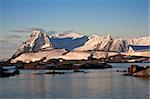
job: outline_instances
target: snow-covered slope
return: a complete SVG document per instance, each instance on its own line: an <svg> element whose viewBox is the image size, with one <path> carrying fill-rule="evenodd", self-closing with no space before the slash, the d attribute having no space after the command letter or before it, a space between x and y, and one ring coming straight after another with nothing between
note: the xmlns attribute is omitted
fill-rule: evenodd
<svg viewBox="0 0 150 99"><path fill-rule="evenodd" d="M90 57L90 53L88 52L68 52L68 53L64 55L59 57L60 58L62 58L68 60L79 60L86 59L84 60L88 59L89 55Z"/></svg>
<svg viewBox="0 0 150 99"><path fill-rule="evenodd" d="M128 44L135 45L150 45L150 36L145 37L137 38L129 39L127 40Z"/></svg>
<svg viewBox="0 0 150 99"><path fill-rule="evenodd" d="M24 43L23 43L16 53L13 55L13 59L14 58L22 54L22 53L35 52L40 50L41 49L52 47L52 45L50 41L50 39L48 35L40 31L33 31L28 40Z"/></svg>
<svg viewBox="0 0 150 99"><path fill-rule="evenodd" d="M22 61L27 63L32 62L38 61L45 57L46 59L46 61L53 58L58 58L63 55L63 54L67 52L65 49L55 49L46 51L41 51L34 53L35 52L24 53L14 59L11 60L12 63L14 63L18 61Z"/></svg>
<svg viewBox="0 0 150 99"><path fill-rule="evenodd" d="M90 38L89 36L89 40L82 46L78 48L75 48L74 51L83 51L92 50L96 48L98 44L101 40L101 36L100 38L99 36L94 34L94 36L93 34Z"/></svg>
<svg viewBox="0 0 150 99"><path fill-rule="evenodd" d="M123 55L128 55L133 56L131 55L136 56L141 56L150 57L150 51L145 51L143 52L130 52L120 53Z"/></svg>
<svg viewBox="0 0 150 99"><path fill-rule="evenodd" d="M91 35L93 36L89 37L89 40L82 46L74 49L74 51L81 51L96 50L104 51L119 52L124 52L128 50L128 45L150 45L150 36L138 38L130 39L124 39L118 38L120 39L114 38L113 38L109 35L101 37L97 35Z"/></svg>
<svg viewBox="0 0 150 99"><path fill-rule="evenodd" d="M88 40L88 37L84 36L79 37L77 38L67 37L59 38L61 37L52 37L50 38L53 46L53 48L65 49L71 51L69 50L73 50L73 49L81 46L85 44L84 43Z"/></svg>
<svg viewBox="0 0 150 99"><path fill-rule="evenodd" d="M112 38L110 35L105 36L101 37L97 35L91 35L93 36L89 37L89 40L82 46L73 50L78 51L83 51L94 50L109 51L121 52L126 51L126 49L127 45L125 40Z"/></svg>

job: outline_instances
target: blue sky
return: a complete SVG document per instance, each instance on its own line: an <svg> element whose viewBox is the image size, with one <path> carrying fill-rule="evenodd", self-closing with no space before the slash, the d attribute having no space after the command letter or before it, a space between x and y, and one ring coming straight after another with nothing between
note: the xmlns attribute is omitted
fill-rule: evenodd
<svg viewBox="0 0 150 99"><path fill-rule="evenodd" d="M89 35L94 34L104 35L109 34L116 37L128 38L146 36L150 33L148 30L149 24L148 16L149 4L149 0L0 0L0 46L1 56L7 56L14 53L24 39L25 41L30 32L28 32L34 28L41 28L47 31L63 31L74 30L83 34Z"/></svg>
<svg viewBox="0 0 150 99"><path fill-rule="evenodd" d="M42 28L46 30L44 31L64 31L72 29L78 32L81 32L85 34L91 34L96 33L102 35L106 33L108 33L115 36L124 37L133 37L136 35L140 36L148 34L148 1L150 0L1 0L2 6L2 33L9 33L7 34L13 33L10 31L17 30L21 30L25 28Z"/></svg>

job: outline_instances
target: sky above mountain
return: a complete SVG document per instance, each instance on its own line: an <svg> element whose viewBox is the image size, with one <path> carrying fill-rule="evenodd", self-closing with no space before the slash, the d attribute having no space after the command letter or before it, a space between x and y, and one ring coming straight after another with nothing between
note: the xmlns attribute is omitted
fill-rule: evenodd
<svg viewBox="0 0 150 99"><path fill-rule="evenodd" d="M47 31L59 31L74 30L78 32L82 32L84 34L92 34L94 33L101 34L99 35L108 33L112 35L116 35L125 37L129 37L137 35L139 35L139 36L148 34L148 1L150 0L1 0L0 2L2 6L1 5L2 29L1 33L6 33L10 34L12 31L17 30L21 33L21 30L25 30L27 28L42 28Z"/></svg>
<svg viewBox="0 0 150 99"><path fill-rule="evenodd" d="M116 37L128 38L146 36L150 33L148 29L148 25L150 20L148 18L149 14L148 12L150 8L149 5L149 0L0 0L0 51L2 56L8 53L11 54L18 48L22 41L26 40L27 36L29 36L32 30L38 29L42 29L50 33L60 32L64 32L75 31L85 35L90 35L94 34L103 35L109 34Z"/></svg>

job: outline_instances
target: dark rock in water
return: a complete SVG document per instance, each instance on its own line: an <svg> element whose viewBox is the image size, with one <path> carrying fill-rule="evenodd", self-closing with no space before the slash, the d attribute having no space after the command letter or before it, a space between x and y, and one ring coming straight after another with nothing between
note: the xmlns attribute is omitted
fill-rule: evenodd
<svg viewBox="0 0 150 99"><path fill-rule="evenodd" d="M132 76L132 74L130 73L126 73L122 75L126 76Z"/></svg>
<svg viewBox="0 0 150 99"><path fill-rule="evenodd" d="M13 76L19 74L20 74L20 73L17 67L15 66L10 66L12 65L8 66L0 66L0 77L6 77Z"/></svg>
<svg viewBox="0 0 150 99"><path fill-rule="evenodd" d="M49 69L56 70L70 70L74 69L72 70L77 69L99 69L112 68L112 66L108 64L104 63L101 63L97 61L82 60L78 61L80 60L73 60L75 61L71 60L73 61L67 60L66 61L59 63L54 66L49 67Z"/></svg>
<svg viewBox="0 0 150 99"><path fill-rule="evenodd" d="M80 65L79 68L82 69L99 69L112 68L112 66L105 63L87 63Z"/></svg>
<svg viewBox="0 0 150 99"><path fill-rule="evenodd" d="M47 72L43 74L65 74L65 72L57 72L53 71L51 72Z"/></svg>
<svg viewBox="0 0 150 99"><path fill-rule="evenodd" d="M34 73L36 74L40 74L38 75L45 74L65 74L65 72L59 72L53 71L51 72L50 70L49 72L43 73Z"/></svg>
<svg viewBox="0 0 150 99"><path fill-rule="evenodd" d="M55 70L43 73L33 73L37 75L50 74L54 74L52 75L57 74L61 74L74 73L89 73L89 72L81 70L73 70L73 72L66 72L54 71Z"/></svg>
<svg viewBox="0 0 150 99"><path fill-rule="evenodd" d="M125 70L116 70L116 72L128 72Z"/></svg>
<svg viewBox="0 0 150 99"><path fill-rule="evenodd" d="M144 67L143 67L136 65L131 65L128 69L128 73L124 74L125 76L129 75L127 76L141 77L150 77L150 66Z"/></svg>
<svg viewBox="0 0 150 99"><path fill-rule="evenodd" d="M145 68L137 65L131 65L128 69L128 73L134 74L135 73L144 69Z"/></svg>
<svg viewBox="0 0 150 99"><path fill-rule="evenodd" d="M138 77L150 77L150 67L148 66L142 70L137 72L133 74L133 76Z"/></svg>
<svg viewBox="0 0 150 99"><path fill-rule="evenodd" d="M19 61L16 63L14 64L20 69L31 69L35 70L38 69L42 69L57 70L74 70L75 68L80 69L99 69L112 68L112 66L106 63L102 63L102 62L96 59L90 60L62 60L56 59L52 59L47 62L35 61L37 62L24 63L20 61Z"/></svg>
<svg viewBox="0 0 150 99"><path fill-rule="evenodd" d="M77 70L77 69L72 72L77 73L88 73L88 72L80 70Z"/></svg>
<svg viewBox="0 0 150 99"><path fill-rule="evenodd" d="M110 56L106 58L102 58L103 61L111 63L130 63L137 62L135 63L140 62L150 62L150 57L144 56L138 56L130 55L116 54L117 55Z"/></svg>

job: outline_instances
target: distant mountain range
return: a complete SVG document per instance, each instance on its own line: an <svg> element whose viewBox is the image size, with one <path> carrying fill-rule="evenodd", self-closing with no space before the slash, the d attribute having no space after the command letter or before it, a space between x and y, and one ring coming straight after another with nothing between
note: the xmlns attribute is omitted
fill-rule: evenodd
<svg viewBox="0 0 150 99"><path fill-rule="evenodd" d="M115 52L126 52L128 49L128 45L150 45L149 38L150 40L150 36L145 37L137 38L130 39L114 38L109 35L101 37L97 35L93 34L93 35L89 37L88 41L86 42L85 43L83 46L76 48L73 50L79 51L94 50L108 51Z"/></svg>
<svg viewBox="0 0 150 99"><path fill-rule="evenodd" d="M13 56L12 59L14 59L18 57L23 54L31 53L35 53L44 51L57 50L64 50L61 52L78 52L95 51L99 51L116 52L126 52L128 49L128 45L150 45L149 39L150 41L150 36L138 38L128 39L114 38L109 35L105 36L101 36L93 34L93 35L88 37L88 36L77 34L79 33L72 33L62 34L58 33L51 35L47 35L47 34L40 31L33 31L26 42L24 42L18 50ZM46 54L45 52L44 54Z"/></svg>

